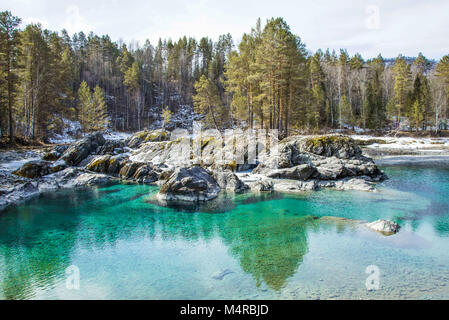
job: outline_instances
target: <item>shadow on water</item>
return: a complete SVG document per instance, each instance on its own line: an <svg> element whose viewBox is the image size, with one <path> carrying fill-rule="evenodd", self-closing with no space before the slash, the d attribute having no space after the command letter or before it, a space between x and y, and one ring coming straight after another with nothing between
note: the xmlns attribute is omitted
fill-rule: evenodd
<svg viewBox="0 0 449 320"><path fill-rule="evenodd" d="M181 201L162 201L157 199L155 195L146 198L145 201L150 204L166 208L169 208L178 212L194 213L198 212L203 213L225 213L234 209L239 205L243 205L254 204L266 201L279 200L284 197L278 193L258 193L260 194L248 193L238 194L222 192L218 197L210 201L197 203Z"/></svg>

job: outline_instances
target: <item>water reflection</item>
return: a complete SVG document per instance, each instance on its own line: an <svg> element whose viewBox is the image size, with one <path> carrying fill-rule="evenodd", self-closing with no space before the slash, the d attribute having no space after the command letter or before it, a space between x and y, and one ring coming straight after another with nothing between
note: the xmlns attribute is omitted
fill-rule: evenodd
<svg viewBox="0 0 449 320"><path fill-rule="evenodd" d="M279 290L296 271L307 251L307 234L309 228L314 228L314 219L309 216L278 214L271 215L270 211L260 212L260 203L253 199L240 199L250 205L245 207L245 212L221 214L180 212L167 208L149 205L139 197L129 197L131 191L120 192L115 189L64 193L58 197L48 196L35 200L26 205L7 210L0 217L0 268L2 296L7 299L15 299L28 298L36 288L43 289L53 286L58 279L63 278L67 267L71 264L71 257L79 248L95 250L113 246L120 240L131 241L144 238L149 239L159 238L165 240L207 241L219 237L229 248L230 254L238 260L243 270L254 278L258 285L265 283L274 290ZM140 195L143 187L131 187L134 194ZM124 203L120 198L135 199Z"/></svg>
<svg viewBox="0 0 449 320"><path fill-rule="evenodd" d="M92 255L99 251L116 247L120 243L129 245L170 240L175 246L178 239L188 243L223 243L227 248L230 259L237 261L242 271L251 276L257 286L266 286L275 291L281 291L301 267L310 249L310 238L313 233L327 232L342 234L356 230L356 224L348 220L325 217L331 215L374 220L390 209L402 223L411 225L413 230L418 230L421 224L428 222L439 236L449 236L448 207L445 194L447 186L440 187L433 181L422 181L433 185L420 187L416 179L426 178L433 179L438 175L432 173L421 175L417 172L406 172L403 176L414 181L412 185L417 193L430 199L429 204L421 207L396 193L388 198L388 194L319 193L305 196L284 196L276 193L259 195L247 194L234 197L223 195L218 199L200 207L160 206L152 200L157 191L154 187L130 185L78 191L65 191L44 196L17 207L12 207L0 214L0 298L9 299L32 298L37 290L50 290L65 279L65 270L82 251ZM404 184L396 181L403 172L392 170L390 186ZM391 206L396 206L403 210L396 210ZM148 274L136 274L142 277ZM179 259L183 259L181 251Z"/></svg>

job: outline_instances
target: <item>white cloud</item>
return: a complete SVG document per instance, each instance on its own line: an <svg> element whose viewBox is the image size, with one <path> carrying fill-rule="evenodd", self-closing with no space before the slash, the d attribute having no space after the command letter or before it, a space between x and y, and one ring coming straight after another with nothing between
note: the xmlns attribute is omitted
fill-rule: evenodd
<svg viewBox="0 0 449 320"><path fill-rule="evenodd" d="M274 2L270 0L167 0L163 1L149 0L135 0L131 1L117 0L42 0L38 1L24 0L0 0L0 7L11 11L25 21L36 20L56 31L66 28L69 33L86 32L92 31L100 35L108 33L113 40L123 39L126 43L136 39L142 43L148 37L154 44L159 37L177 39L184 35L197 37L207 36L216 39L219 34L230 32L236 42L255 25L257 18L261 17L263 24L268 17L283 17L290 26L292 31L300 36L310 50L327 49L347 48L351 55L359 51L366 59L375 56L380 52L386 57L393 57L401 53L405 55L415 55L421 51L429 58L439 58L448 53L449 41L447 34L449 23L447 16L449 1L445 0L424 1L420 0L339 0L278 0ZM378 5L379 12L368 9Z"/></svg>

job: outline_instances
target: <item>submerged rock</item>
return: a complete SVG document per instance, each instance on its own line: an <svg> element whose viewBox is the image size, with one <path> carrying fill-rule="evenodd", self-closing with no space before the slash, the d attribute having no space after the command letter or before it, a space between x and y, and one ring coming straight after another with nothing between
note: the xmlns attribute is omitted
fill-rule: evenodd
<svg viewBox="0 0 449 320"><path fill-rule="evenodd" d="M166 201L177 201L200 202L207 201L216 198L220 191L220 187L217 183L206 170L198 166L190 168L177 168L166 182L162 186L158 194L158 199Z"/></svg>
<svg viewBox="0 0 449 320"><path fill-rule="evenodd" d="M390 235L395 234L400 230L400 226L396 223L392 221L386 220L379 220L374 222L365 224L365 226L375 231L380 232L384 234Z"/></svg>
<svg viewBox="0 0 449 320"><path fill-rule="evenodd" d="M223 280L226 276L235 273L230 269L226 269L222 271L220 271L218 272L213 275L212 274L212 279L217 280Z"/></svg>

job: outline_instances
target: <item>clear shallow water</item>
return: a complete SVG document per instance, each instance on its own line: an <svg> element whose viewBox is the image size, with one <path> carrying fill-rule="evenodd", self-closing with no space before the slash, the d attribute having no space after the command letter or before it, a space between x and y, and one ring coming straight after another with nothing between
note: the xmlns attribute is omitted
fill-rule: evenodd
<svg viewBox="0 0 449 320"><path fill-rule="evenodd" d="M157 191L154 186L118 185L97 189L63 191L43 196L19 206L0 212L0 299L430 299L449 299L449 169L445 166L432 167L385 167L390 179L381 185L377 193L326 191L301 195L253 195L225 196L200 208L167 208L156 205L153 198ZM381 218L396 220L403 228L398 235L386 237L347 221L333 219L328 216L371 221ZM380 290L368 291L364 285L368 275L365 271L368 265L377 265L380 270ZM73 265L80 269L80 290L68 290L66 286L66 268Z"/></svg>

